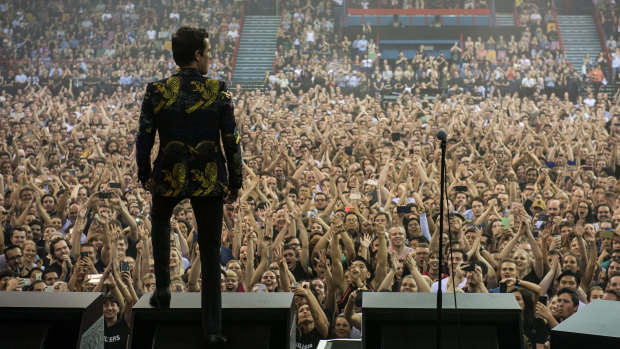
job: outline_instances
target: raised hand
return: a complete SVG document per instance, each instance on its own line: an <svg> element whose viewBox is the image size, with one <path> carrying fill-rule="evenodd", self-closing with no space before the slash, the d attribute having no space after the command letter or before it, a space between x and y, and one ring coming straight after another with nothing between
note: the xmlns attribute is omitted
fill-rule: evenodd
<svg viewBox="0 0 620 349"><path fill-rule="evenodd" d="M398 253L395 251L391 251L390 255L392 266L393 269L396 270L399 268L400 264Z"/></svg>
<svg viewBox="0 0 620 349"><path fill-rule="evenodd" d="M535 311L535 315L542 318L547 319L553 318L553 315L549 307L545 305L540 302L537 302Z"/></svg>
<svg viewBox="0 0 620 349"><path fill-rule="evenodd" d="M371 243L373 238L370 234L363 234L363 236L361 240L360 241L361 246L367 249L369 249Z"/></svg>
<svg viewBox="0 0 620 349"><path fill-rule="evenodd" d="M282 265L286 264L286 261L284 257L283 256L283 248L284 247L280 246L273 249L273 255L272 257L273 261L277 262L279 264L277 265Z"/></svg>
<svg viewBox="0 0 620 349"><path fill-rule="evenodd" d="M308 293L309 291L299 286L291 286L292 291L293 291L295 296L299 297L306 298L308 297Z"/></svg>
<svg viewBox="0 0 620 349"><path fill-rule="evenodd" d="M127 286L129 286L130 285L132 281L131 279L131 275L129 271L124 271L122 272L121 273L121 279L123 283Z"/></svg>
<svg viewBox="0 0 620 349"><path fill-rule="evenodd" d="M320 250L322 251L319 251L319 258L314 257L316 258L313 259L317 262L317 266L324 269L327 268L327 258L326 253L324 250Z"/></svg>

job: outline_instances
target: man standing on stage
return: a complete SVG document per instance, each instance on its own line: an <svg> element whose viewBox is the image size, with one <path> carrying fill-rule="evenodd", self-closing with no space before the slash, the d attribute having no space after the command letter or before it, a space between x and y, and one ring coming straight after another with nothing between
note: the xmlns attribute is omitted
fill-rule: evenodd
<svg viewBox="0 0 620 349"><path fill-rule="evenodd" d="M138 177L144 187L152 193L152 240L156 280L156 290L150 300L152 307L168 308L170 304L170 238L170 217L175 206L184 198L189 198L194 209L198 227L198 238L203 276L201 297L203 342L209 347L219 347L227 342L221 332L220 256L223 204L236 202L242 182L242 165L239 138L233 111L233 100L224 83L205 77L211 56L207 30L203 28L180 27L172 36L173 59L181 67L172 77L148 84L142 105L136 144L137 152ZM159 132L159 151L152 170L150 158L156 132Z"/></svg>

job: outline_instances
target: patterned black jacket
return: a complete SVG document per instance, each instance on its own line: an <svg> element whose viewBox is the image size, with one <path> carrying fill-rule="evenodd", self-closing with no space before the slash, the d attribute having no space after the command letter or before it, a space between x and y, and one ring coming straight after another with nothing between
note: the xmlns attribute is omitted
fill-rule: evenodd
<svg viewBox="0 0 620 349"><path fill-rule="evenodd" d="M242 182L242 171L239 135L234 116L233 102L225 83L202 76L198 69L184 68L169 78L148 84L142 105L136 142L136 155L139 180L143 183L154 178L153 194L169 197L190 197L223 196L229 189L240 189ZM154 144L156 132L159 132L159 150L151 170L151 151Z"/></svg>

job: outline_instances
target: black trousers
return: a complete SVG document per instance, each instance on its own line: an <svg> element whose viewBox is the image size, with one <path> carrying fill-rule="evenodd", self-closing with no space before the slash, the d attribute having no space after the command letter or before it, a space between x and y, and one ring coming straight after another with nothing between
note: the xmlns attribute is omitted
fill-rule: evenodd
<svg viewBox="0 0 620 349"><path fill-rule="evenodd" d="M197 224L198 240L200 253L202 277L201 306L202 330L205 334L221 332L221 300L220 281L221 259L220 252L223 212L223 197L203 197L201 198L190 198ZM152 229L151 233L152 239L156 285L157 289L166 288L170 286L170 219L174 208L183 198L173 198L158 196L153 196L153 206L151 211Z"/></svg>

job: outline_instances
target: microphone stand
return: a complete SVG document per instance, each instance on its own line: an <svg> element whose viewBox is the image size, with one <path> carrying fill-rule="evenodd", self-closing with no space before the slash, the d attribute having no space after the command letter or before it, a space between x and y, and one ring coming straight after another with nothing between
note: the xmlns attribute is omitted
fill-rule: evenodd
<svg viewBox="0 0 620 349"><path fill-rule="evenodd" d="M439 261L439 270L437 298L437 320L436 325L437 345L437 349L441 348L442 300L442 272L441 268L443 265L443 244L442 242L443 238L444 212L444 197L445 175L445 167L446 143L446 139L441 139L441 151L440 180L440 206L439 237L438 239L439 245L438 257Z"/></svg>

